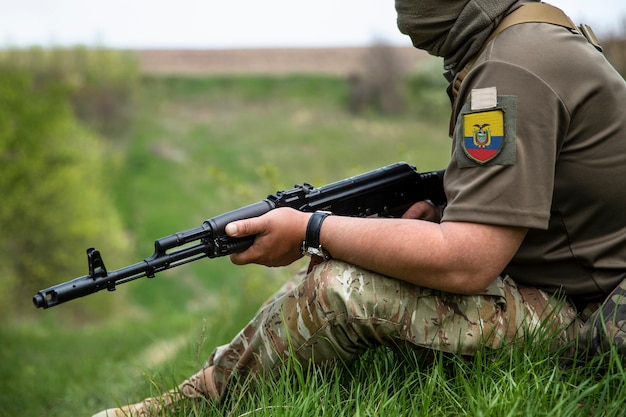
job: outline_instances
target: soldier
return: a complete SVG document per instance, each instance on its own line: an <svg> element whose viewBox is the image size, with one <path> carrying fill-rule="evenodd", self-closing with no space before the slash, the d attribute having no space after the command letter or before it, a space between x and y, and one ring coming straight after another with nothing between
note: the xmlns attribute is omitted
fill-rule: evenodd
<svg viewBox="0 0 626 417"><path fill-rule="evenodd" d="M286 208L274 210L261 217L231 223L226 229L230 236L258 235L248 250L230 257L235 264L257 263L269 266L287 265L306 254L314 256L309 271L286 285L228 345L217 347L202 370L165 395L100 414L146 416L174 406L181 397L205 397L219 402L234 374L247 375L275 370L289 354L301 362L352 361L369 348L405 341L416 347L470 355L478 349L516 343L541 328L553 335L556 348L579 342L579 348L600 352L614 344L626 354L623 301L626 285L626 195L622 181L626 176L626 119L623 115L626 84L594 45L595 39L577 27L557 9L531 1L501 0L396 0L399 30L409 36L416 47L443 58L451 81L452 117L452 152L444 183L448 202L443 212L424 201L416 204L400 219L350 218L317 211L313 215Z"/></svg>

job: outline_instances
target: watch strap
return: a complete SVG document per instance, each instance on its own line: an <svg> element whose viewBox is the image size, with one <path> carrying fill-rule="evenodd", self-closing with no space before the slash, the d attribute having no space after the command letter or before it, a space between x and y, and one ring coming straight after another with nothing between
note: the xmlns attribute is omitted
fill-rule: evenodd
<svg viewBox="0 0 626 417"><path fill-rule="evenodd" d="M317 211L313 213L308 222L305 237L303 244L303 253L306 255L316 255L327 259L331 258L322 248L320 241L320 234L323 221L333 213L326 211Z"/></svg>

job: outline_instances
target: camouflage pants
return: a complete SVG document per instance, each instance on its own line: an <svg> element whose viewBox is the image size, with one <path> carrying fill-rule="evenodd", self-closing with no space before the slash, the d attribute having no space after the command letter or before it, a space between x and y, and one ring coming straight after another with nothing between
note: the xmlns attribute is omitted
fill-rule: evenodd
<svg viewBox="0 0 626 417"><path fill-rule="evenodd" d="M367 349L383 345L394 346L407 342L417 347L470 355L484 346L498 348L504 344L518 342L541 331L551 332L557 345L572 342L583 324L577 317L576 309L566 302L553 299L538 289L519 285L509 278L499 278L481 295L467 296L436 291L386 277L342 262L332 260L313 267L310 273L303 273L287 284L265 305L248 325L227 345L216 348L206 365L213 367L217 390L223 395L233 374L244 375L277 369L289 355L304 363L313 360L317 363L336 360L350 363Z"/></svg>
<svg viewBox="0 0 626 417"><path fill-rule="evenodd" d="M579 342L581 349L592 355L596 355L604 353L608 351L613 347L622 355L626 356L626 279L612 291L603 303L591 307L589 316L579 334Z"/></svg>

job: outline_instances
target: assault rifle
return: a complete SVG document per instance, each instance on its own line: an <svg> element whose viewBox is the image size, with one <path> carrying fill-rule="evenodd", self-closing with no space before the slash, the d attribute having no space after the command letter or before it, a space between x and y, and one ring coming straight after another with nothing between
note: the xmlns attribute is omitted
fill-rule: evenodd
<svg viewBox="0 0 626 417"><path fill-rule="evenodd" d="M447 201L443 189L443 170L418 174L414 166L399 162L317 188L305 183L288 190L269 195L265 200L205 220L201 226L155 240L153 255L138 263L113 271L108 271L98 250L91 248L87 249L89 274L40 291L32 298L36 308L47 308L106 289L112 292L118 285L144 277L153 278L156 273L207 257L212 258L224 256L245 250L253 244L254 236L233 239L225 234L225 226L232 221L259 216L277 207L289 207L305 212L327 210L339 215L358 217L380 216L393 217L402 213L411 203L429 199L434 205L443 205Z"/></svg>

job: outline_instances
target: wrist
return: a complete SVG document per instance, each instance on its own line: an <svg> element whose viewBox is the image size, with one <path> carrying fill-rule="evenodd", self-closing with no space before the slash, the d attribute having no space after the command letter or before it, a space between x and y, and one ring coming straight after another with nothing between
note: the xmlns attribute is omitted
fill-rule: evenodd
<svg viewBox="0 0 626 417"><path fill-rule="evenodd" d="M331 259L330 255L322 246L320 240L321 227L325 219L333 213L326 211L317 211L310 216L307 224L304 241L303 239L301 250L303 255L311 256L320 258L327 260Z"/></svg>

